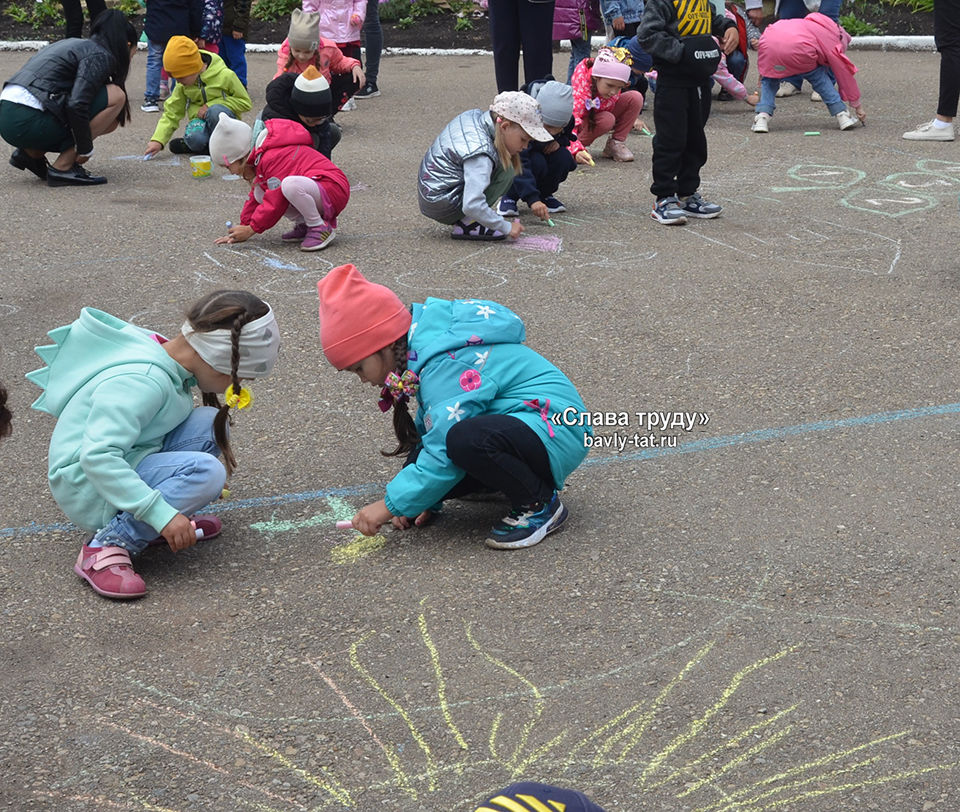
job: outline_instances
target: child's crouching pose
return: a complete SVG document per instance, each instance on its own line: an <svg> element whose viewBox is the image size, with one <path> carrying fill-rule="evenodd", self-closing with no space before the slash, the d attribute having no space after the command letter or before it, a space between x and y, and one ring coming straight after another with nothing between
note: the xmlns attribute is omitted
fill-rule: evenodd
<svg viewBox="0 0 960 812"><path fill-rule="evenodd" d="M241 213L239 225L229 226L229 234L214 241L218 244L242 242L273 227L284 215L294 220L294 228L280 236L283 241L299 241L301 251L315 251L328 247L334 239L338 217L349 200L349 183L343 172L330 160L312 148L312 137L306 129L296 122L277 118L258 123L256 134L249 125L222 115L210 143L212 160L226 167L234 174L242 175L251 185L251 191Z"/></svg>
<svg viewBox="0 0 960 812"><path fill-rule="evenodd" d="M524 229L518 220L511 224L491 208L522 170L519 154L534 140L544 142L552 141L553 137L543 126L539 104L530 96L517 90L497 94L488 111L477 109L464 112L447 125L426 153L419 170L418 195L420 210L425 216L447 225L454 225L451 238L463 240L503 240L507 235L515 239Z"/></svg>
<svg viewBox="0 0 960 812"><path fill-rule="evenodd" d="M48 366L27 376L45 390L32 406L57 418L48 453L49 479L54 499L74 523L94 535L83 544L73 570L100 594L112 598L135 598L146 594L144 581L133 569L130 556L164 540L175 553L196 543L197 539L219 535L222 523L214 516L190 515L217 498L236 463L229 444L227 427L230 407L244 408L252 398L241 382L270 374L279 352L279 329L269 305L245 291L216 291L190 307L179 334L170 340L95 309L85 307L77 321L49 332L56 344L36 349ZM204 407L193 408L193 385L203 392ZM224 391L226 403L221 406L217 394Z"/></svg>
<svg viewBox="0 0 960 812"><path fill-rule="evenodd" d="M574 71L572 82L574 100L573 113L575 123L576 141L568 148L580 163L593 163L586 148L602 135L611 133L602 151L602 156L621 162L633 162L634 156L626 145L626 139L639 115L643 105L643 97L639 91L628 89L631 79L631 58L625 49L613 49L605 47L600 49L596 58L583 60Z"/></svg>
<svg viewBox="0 0 960 812"><path fill-rule="evenodd" d="M531 782L521 782L512 785L496 793L475 810L475 812L500 812L505 809L514 812L542 812L542 810L562 810L566 812L604 812L604 810L579 791L560 788L544 784Z"/></svg>
<svg viewBox="0 0 960 812"><path fill-rule="evenodd" d="M391 290L366 280L352 264L332 269L318 284L321 339L324 354L335 368L353 372L380 391L380 409L392 411L398 446L392 455L407 455L403 469L388 483L385 498L362 508L353 519L353 526L365 535L374 535L386 521L401 529L425 523L441 501L475 492L504 492L513 509L488 535L486 545L501 549L530 547L561 526L568 516L557 492L586 455L585 438L593 430L552 420L566 409L578 414L585 409L576 388L558 368L522 343L525 335L523 321L506 307L491 301L429 299L408 309ZM406 404L412 397L417 403L416 420L409 415Z"/></svg>
<svg viewBox="0 0 960 812"><path fill-rule="evenodd" d="M866 120L866 114L862 106L860 90L854 75L858 70L845 53L851 38L844 28L828 16L815 12L801 18L779 20L764 30L758 45L758 69L761 75L761 92L752 132L769 133L769 121L775 109L775 100L781 81L791 76L808 80L815 92L819 93L831 114L836 117L839 130L850 130ZM854 107L857 118L851 115L844 100ZM836 87L830 74L831 69L836 80Z"/></svg>
<svg viewBox="0 0 960 812"><path fill-rule="evenodd" d="M516 176L506 195L500 201L497 212L504 217L519 216L518 201L524 200L536 216L545 221L549 220L550 214L566 211L565 207L555 195L560 185L576 167L576 161L569 151L569 146L573 138L573 93L570 86L553 80L531 83L526 90L540 105L544 127L553 137L549 143L533 142L520 154L522 172Z"/></svg>

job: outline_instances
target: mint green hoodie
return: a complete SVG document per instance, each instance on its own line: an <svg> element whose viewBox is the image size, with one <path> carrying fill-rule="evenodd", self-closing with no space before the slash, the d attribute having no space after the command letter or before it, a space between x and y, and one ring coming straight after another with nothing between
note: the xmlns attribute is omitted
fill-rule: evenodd
<svg viewBox="0 0 960 812"><path fill-rule="evenodd" d="M83 529L93 532L105 526L119 511L126 511L160 531L178 512L155 490L146 485L134 469L148 455L160 450L165 436L188 417L193 407L191 388L197 383L189 371L173 360L149 332L96 309L84 308L76 322L48 332L56 345L35 348L48 366L27 374L27 378L45 390L31 406L59 418L51 438L48 457L48 475L53 496L69 518Z"/></svg>

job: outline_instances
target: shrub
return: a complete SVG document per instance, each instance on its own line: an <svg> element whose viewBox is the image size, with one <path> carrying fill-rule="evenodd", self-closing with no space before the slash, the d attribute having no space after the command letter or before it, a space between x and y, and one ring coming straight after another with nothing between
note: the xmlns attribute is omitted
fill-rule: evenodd
<svg viewBox="0 0 960 812"><path fill-rule="evenodd" d="M840 16L839 21L845 30L852 36L867 36L880 35L882 32L878 27L870 23L862 21L852 14Z"/></svg>
<svg viewBox="0 0 960 812"><path fill-rule="evenodd" d="M5 14L17 22L30 25L33 29L38 30L47 26L59 24L62 20L63 11L59 0L37 0L33 2L25 0L22 4L17 2L10 2L5 9Z"/></svg>
<svg viewBox="0 0 960 812"><path fill-rule="evenodd" d="M256 0L252 8L251 14L258 19L269 21L288 19L295 8L300 8L302 4L301 0Z"/></svg>

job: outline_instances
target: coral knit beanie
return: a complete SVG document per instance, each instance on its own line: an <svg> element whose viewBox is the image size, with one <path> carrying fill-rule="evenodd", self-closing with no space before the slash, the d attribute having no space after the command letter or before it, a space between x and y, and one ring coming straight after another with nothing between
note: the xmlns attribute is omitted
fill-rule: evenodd
<svg viewBox="0 0 960 812"><path fill-rule="evenodd" d="M174 78L179 79L203 71L204 65L198 47L194 41L185 36L178 35L170 38L163 52L163 67Z"/></svg>
<svg viewBox="0 0 960 812"><path fill-rule="evenodd" d="M329 362L338 370L342 370L392 344L408 331L412 320L411 313L395 293L387 287L369 282L351 263L333 269L318 283L320 331L322 349Z"/></svg>

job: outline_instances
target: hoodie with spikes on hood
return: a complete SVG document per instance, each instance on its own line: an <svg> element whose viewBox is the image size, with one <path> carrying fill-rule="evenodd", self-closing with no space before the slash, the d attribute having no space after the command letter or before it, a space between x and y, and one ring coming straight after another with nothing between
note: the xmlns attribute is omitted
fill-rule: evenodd
<svg viewBox="0 0 960 812"><path fill-rule="evenodd" d="M493 301L427 299L426 303L413 305L412 323L408 332L408 368L419 375L418 406L415 422L423 449L414 463L403 468L387 485L385 502L392 515L413 517L438 503L466 474L446 456L446 434L457 422L483 414L511 415L523 421L538 434L547 451L556 489L561 489L568 475L580 464L587 454L584 437L593 433L589 426L570 426L551 422L554 416L568 408L579 414L586 410L580 395L564 373L538 353L523 344L526 332L522 320L506 307Z"/></svg>
<svg viewBox="0 0 960 812"><path fill-rule="evenodd" d="M192 387L197 383L191 373L170 357L153 334L96 309L84 307L77 321L47 333L56 343L35 349L48 366L27 374L28 379L45 389L32 407L57 417L48 452L48 475L53 496L68 517L83 529L94 532L105 526L119 511L127 511L159 531L177 514L176 510L138 476L135 469L145 457L160 450L165 436L187 418L193 408Z"/></svg>

